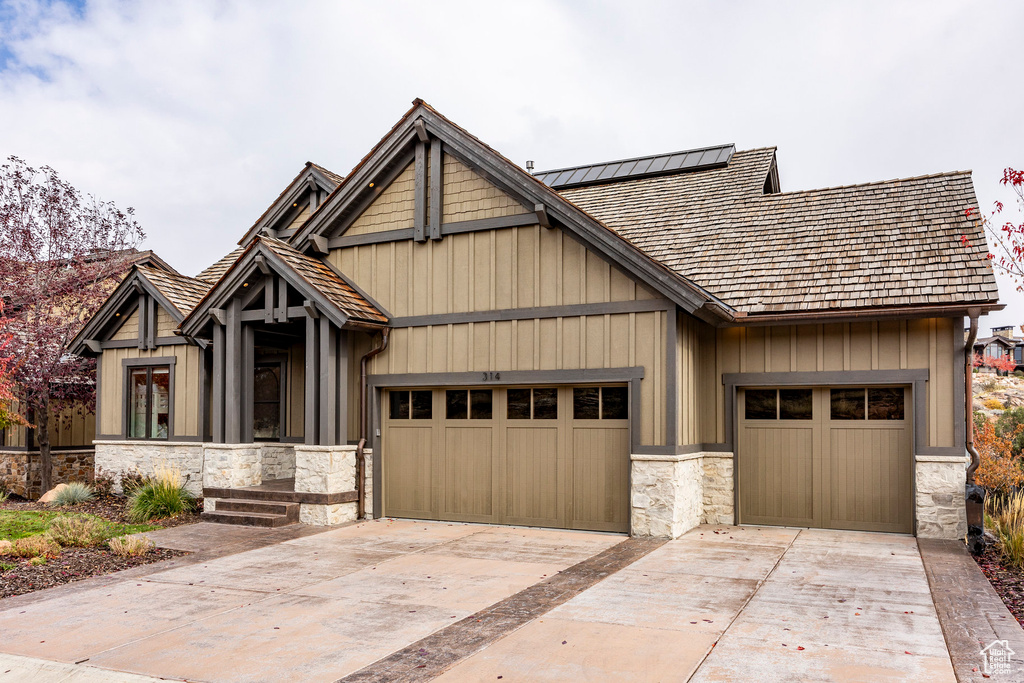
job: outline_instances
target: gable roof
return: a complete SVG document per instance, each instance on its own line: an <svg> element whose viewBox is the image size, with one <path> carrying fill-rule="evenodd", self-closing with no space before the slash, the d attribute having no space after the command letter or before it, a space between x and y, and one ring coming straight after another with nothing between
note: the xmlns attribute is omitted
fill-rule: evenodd
<svg viewBox="0 0 1024 683"><path fill-rule="evenodd" d="M343 178L321 166L307 160L303 168L249 229L238 243L244 247L260 229L272 223L298 199L309 186L314 185L324 191L331 192L339 185Z"/></svg>
<svg viewBox="0 0 1024 683"><path fill-rule="evenodd" d="M245 249L245 247L237 247L222 258L212 264L195 276L195 279L203 280L211 283L216 283L227 271L235 262Z"/></svg>
<svg viewBox="0 0 1024 683"><path fill-rule="evenodd" d="M969 173L951 173L866 184L796 192L764 194L764 181L774 162L775 148L737 152L726 168L563 190L562 194L676 272L715 294L730 306L751 316L758 315L919 306L960 306L983 304L989 311L997 305L998 292L987 254L984 230L965 214L966 208L978 206ZM966 236L972 244L964 248L960 236Z"/></svg>
<svg viewBox="0 0 1024 683"><path fill-rule="evenodd" d="M699 317L715 321L731 318L729 308L708 292L647 255L628 239L617 233L448 119L418 98L411 108L357 165L289 241L300 250L306 249L313 236L320 236L339 220L372 196L371 183L376 184L387 171L406 158L418 135L415 126L422 125L426 132L442 142L445 152L454 155L490 182L525 206L542 208L553 225L568 231L592 250Z"/></svg>
<svg viewBox="0 0 1024 683"><path fill-rule="evenodd" d="M157 288L179 314L179 321L194 308L210 288L210 283L197 279L174 273L170 273L147 266L136 266L138 272ZM173 314L174 310L168 312Z"/></svg>
<svg viewBox="0 0 1024 683"><path fill-rule="evenodd" d="M351 321L357 325L379 327L387 325L389 317L355 287L321 260L304 254L280 240L257 234L184 318L179 327L184 335L192 336L206 324L206 316L211 308L217 307L229 299L241 284L257 267L256 256L262 254L271 269L284 277L290 285L314 302L319 310L330 318L340 327Z"/></svg>
<svg viewBox="0 0 1024 683"><path fill-rule="evenodd" d="M1012 348L1024 342L1024 340L1018 340L1010 339L997 335L989 337L976 339L974 345L975 347L986 346L994 342L1002 345L1008 348Z"/></svg>

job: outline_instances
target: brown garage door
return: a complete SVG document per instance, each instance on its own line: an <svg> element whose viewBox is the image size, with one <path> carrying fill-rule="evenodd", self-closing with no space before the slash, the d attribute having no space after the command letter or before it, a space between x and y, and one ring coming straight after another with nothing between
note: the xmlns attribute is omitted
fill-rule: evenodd
<svg viewBox="0 0 1024 683"><path fill-rule="evenodd" d="M394 389L385 392L382 444L383 510L386 516L624 532L628 532L629 454L628 388L624 386L552 387L489 387Z"/></svg>
<svg viewBox="0 0 1024 683"><path fill-rule="evenodd" d="M737 454L737 492L740 524L783 525L910 533L912 529L912 479L910 389L902 387L841 387L787 388L749 388L738 391L739 440Z"/></svg>

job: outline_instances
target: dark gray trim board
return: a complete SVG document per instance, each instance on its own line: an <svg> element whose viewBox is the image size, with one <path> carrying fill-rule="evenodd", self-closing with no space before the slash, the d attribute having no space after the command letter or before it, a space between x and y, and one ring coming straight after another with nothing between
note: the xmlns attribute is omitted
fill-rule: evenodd
<svg viewBox="0 0 1024 683"><path fill-rule="evenodd" d="M437 325L459 324L479 322L522 320L625 313L654 312L675 309L675 303L664 299L651 299L600 303L508 309L428 315L399 317L392 319L390 326L394 328L419 327Z"/></svg>
<svg viewBox="0 0 1024 683"><path fill-rule="evenodd" d="M507 216L446 223L442 224L438 232L430 226L432 239L441 239L443 236L490 230L537 225L538 219L536 213L525 213ZM416 228L400 228L384 231L354 235L344 235L330 239L328 243L330 249L358 246L416 239Z"/></svg>
<svg viewBox="0 0 1024 683"><path fill-rule="evenodd" d="M122 398L121 411L122 425L120 439L129 440L127 433L128 429L130 405L129 369L133 367L160 366L169 366L168 411L168 435L166 439L129 439L133 442L146 441L172 441L177 439L174 432L175 410L175 374L176 356L122 359L121 363L122 371Z"/></svg>
<svg viewBox="0 0 1024 683"><path fill-rule="evenodd" d="M929 369L910 369L904 370L831 371L750 373L723 373L722 378L723 385L754 386L805 385L856 384L906 384L918 381L927 381L929 377Z"/></svg>
<svg viewBox="0 0 1024 683"><path fill-rule="evenodd" d="M635 446L632 452L635 454L646 455L684 455L705 452L710 452L731 453L732 451L729 444L709 443L701 443L699 444L654 446L650 445L639 445Z"/></svg>

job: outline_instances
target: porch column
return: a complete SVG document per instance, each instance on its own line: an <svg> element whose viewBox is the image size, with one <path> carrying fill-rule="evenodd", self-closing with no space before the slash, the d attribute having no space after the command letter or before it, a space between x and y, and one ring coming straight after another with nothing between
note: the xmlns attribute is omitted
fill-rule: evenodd
<svg viewBox="0 0 1024 683"><path fill-rule="evenodd" d="M241 324L241 303L236 296L229 304L226 311L225 350L225 430L225 442L234 444L241 443L241 404L243 364Z"/></svg>
<svg viewBox="0 0 1024 683"><path fill-rule="evenodd" d="M349 332L339 329L337 348L337 387L336 392L337 398L336 421L337 427L336 444L343 445L348 444L349 406Z"/></svg>
<svg viewBox="0 0 1024 683"><path fill-rule="evenodd" d="M319 368L319 444L324 445L337 445L337 395L338 391L337 378L337 336L336 331L329 320L325 317L321 316L319 320L319 351L320 355Z"/></svg>
<svg viewBox="0 0 1024 683"><path fill-rule="evenodd" d="M254 383L254 328L250 325L243 325L241 329L242 351L242 367L240 411L241 415L241 427L240 431L242 443L253 443L253 415L254 405L253 401Z"/></svg>
<svg viewBox="0 0 1024 683"><path fill-rule="evenodd" d="M213 341L212 350L213 356L212 401L212 440L217 443L224 443L225 437L225 426L224 422L225 410L225 333L224 326L219 324L215 321L213 325Z"/></svg>
<svg viewBox="0 0 1024 683"><path fill-rule="evenodd" d="M304 419L304 442L308 445L317 445L319 441L319 392L318 388L320 369L319 341L317 318L314 311L307 311L306 322L305 349L305 365L304 380L305 386Z"/></svg>

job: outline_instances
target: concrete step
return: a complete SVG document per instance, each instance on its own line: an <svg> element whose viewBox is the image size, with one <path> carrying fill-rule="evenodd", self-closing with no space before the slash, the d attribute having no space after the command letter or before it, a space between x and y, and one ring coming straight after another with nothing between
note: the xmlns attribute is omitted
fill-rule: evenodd
<svg viewBox="0 0 1024 683"><path fill-rule="evenodd" d="M285 515L251 512L221 511L203 512L200 517L205 521L216 523L273 528L289 525L297 523L298 519L290 519Z"/></svg>
<svg viewBox="0 0 1024 683"><path fill-rule="evenodd" d="M263 513L289 516L297 521L300 507L299 503L295 503L241 499L217 499L216 504L216 511Z"/></svg>

